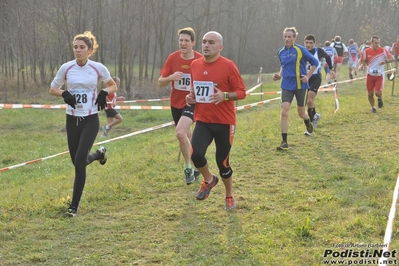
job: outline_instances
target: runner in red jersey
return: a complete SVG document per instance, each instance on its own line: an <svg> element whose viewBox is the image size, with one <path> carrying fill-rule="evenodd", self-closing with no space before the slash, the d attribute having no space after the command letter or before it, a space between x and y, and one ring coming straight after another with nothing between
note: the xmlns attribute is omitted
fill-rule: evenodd
<svg viewBox="0 0 399 266"><path fill-rule="evenodd" d="M195 33L193 29L189 27L178 30L179 42L179 48L181 49L170 54L160 72L161 77L157 80L160 87L165 87L171 83L172 87L170 98L172 116L176 126L176 136L179 142L180 149L184 159L184 173L187 185L192 184L196 179L199 174L199 172L192 168L190 156L190 141L192 133L190 128L193 123L193 118L194 106L189 107L186 104L185 96L189 93L191 84L190 65L194 59L202 58L201 54L193 50L193 46L195 45Z"/></svg>
<svg viewBox="0 0 399 266"><path fill-rule="evenodd" d="M204 177L196 197L199 201L207 198L211 190L218 182L218 177L212 174L208 167L207 159L205 158L206 150L214 139L216 147L216 162L226 190L225 205L225 210L232 210L236 208L236 204L232 192L232 177L233 171L229 163L229 154L231 149L235 131L236 119L234 100L245 99L246 93L244 83L236 66L232 61L220 55L223 48L223 38L218 32L210 31L204 35L202 42L202 51L205 59L194 60L191 65L192 89L190 93L186 98L188 105L195 104L195 110L194 117L196 124L192 138L192 153L191 158L194 164Z"/></svg>
<svg viewBox="0 0 399 266"><path fill-rule="evenodd" d="M399 57L399 36L396 37L396 42L393 43L391 49L391 53L394 55L396 68L398 67Z"/></svg>
<svg viewBox="0 0 399 266"><path fill-rule="evenodd" d="M104 126L102 126L103 135L102 133L101 137L107 137L110 130L116 125L122 122L123 120L123 116L114 109L116 101L124 101L125 97L121 96L117 96L116 92L114 93L109 93L107 96L107 103L108 101L107 108L103 111L105 111L107 119L107 124ZM112 77L115 82L117 86L118 89L120 85L120 81L119 77Z"/></svg>
<svg viewBox="0 0 399 266"><path fill-rule="evenodd" d="M367 63L367 70L366 85L368 93L368 98L369 102L372 107L372 112L376 114L377 110L375 106L374 93L378 100L378 107L381 108L383 107L382 95L382 91L384 86L384 65L391 62L395 60L388 50L380 46L380 38L377 36L373 36L371 39L371 47L364 50L361 55L359 62L360 64L359 69L363 69Z"/></svg>

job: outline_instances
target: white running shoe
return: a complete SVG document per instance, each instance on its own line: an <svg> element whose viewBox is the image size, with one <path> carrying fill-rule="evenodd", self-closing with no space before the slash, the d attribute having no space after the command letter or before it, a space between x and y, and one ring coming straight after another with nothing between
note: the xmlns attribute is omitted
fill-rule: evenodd
<svg viewBox="0 0 399 266"><path fill-rule="evenodd" d="M97 154L98 153L100 154L100 158L98 160L102 166L103 165L107 162L106 152L106 148L102 146L97 150Z"/></svg>
<svg viewBox="0 0 399 266"><path fill-rule="evenodd" d="M103 136L107 137L108 135L109 129L107 129L107 126L103 126L102 128L103 134Z"/></svg>
<svg viewBox="0 0 399 266"><path fill-rule="evenodd" d="M313 127L316 128L319 120L320 120L321 116L320 114L316 113L313 118Z"/></svg>

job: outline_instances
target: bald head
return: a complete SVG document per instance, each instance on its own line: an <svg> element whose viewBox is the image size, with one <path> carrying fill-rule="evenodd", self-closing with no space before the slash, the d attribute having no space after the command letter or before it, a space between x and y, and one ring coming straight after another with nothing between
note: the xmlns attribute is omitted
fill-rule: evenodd
<svg viewBox="0 0 399 266"><path fill-rule="evenodd" d="M203 36L202 43L202 50L204 57L205 62L209 63L215 61L220 55L220 53L223 49L223 38L221 34L215 31L209 31Z"/></svg>
<svg viewBox="0 0 399 266"><path fill-rule="evenodd" d="M206 33L203 38L204 38L212 36L212 38L218 42L222 45L223 45L223 38L221 34L215 31L210 31Z"/></svg>

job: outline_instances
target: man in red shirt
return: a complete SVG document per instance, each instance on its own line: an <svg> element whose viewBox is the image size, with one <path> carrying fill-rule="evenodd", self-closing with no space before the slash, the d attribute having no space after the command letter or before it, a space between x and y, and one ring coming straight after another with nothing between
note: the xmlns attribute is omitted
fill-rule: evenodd
<svg viewBox="0 0 399 266"><path fill-rule="evenodd" d="M107 96L107 103L108 101L107 108L103 111L105 111L107 119L107 125L103 126L102 129L103 133L100 137L107 137L110 130L116 125L122 122L124 120L123 119L122 115L117 112L114 108L116 100L117 101L124 101L125 97L121 96L117 96L116 92L114 93L109 93ZM120 85L120 81L119 77L112 77L115 82L117 86L118 89Z"/></svg>
<svg viewBox="0 0 399 266"><path fill-rule="evenodd" d="M186 99L188 105L195 104L195 108L194 119L196 123L192 138L192 152L191 159L204 178L196 197L199 201L207 198L211 190L218 182L218 177L210 172L205 154L209 145L214 139L216 147L216 162L226 190L225 205L225 210L232 210L236 208L236 204L232 192L232 177L233 171L229 163L229 155L232 145L236 123L236 116L234 102L235 100L244 99L246 96L245 86L240 74L234 62L220 55L223 48L223 38L219 32L211 31L205 34L202 41L202 51L204 58L195 60L191 63L192 89Z"/></svg>
<svg viewBox="0 0 399 266"><path fill-rule="evenodd" d="M391 52L394 56L395 58L396 68L398 67L399 57L399 36L396 37L396 42L394 42L391 48Z"/></svg>
<svg viewBox="0 0 399 266"><path fill-rule="evenodd" d="M367 63L367 68L366 85L368 93L368 98L369 102L372 107L372 112L374 113L378 112L375 106L374 93L378 100L378 109L383 107L382 95L382 91L384 86L384 65L391 62L395 60L388 50L380 46L380 38L377 36L373 36L371 39L371 47L366 49L362 52L361 57L359 60L360 65L359 68L362 71Z"/></svg>
<svg viewBox="0 0 399 266"><path fill-rule="evenodd" d="M192 133L190 128L193 123L193 118L194 106L186 106L186 96L190 91L191 80L190 69L191 62L195 59L202 58L201 54L193 50L193 46L195 45L195 33L193 29L189 27L178 30L179 42L179 46L180 50L174 52L169 55L163 67L160 72L160 77L157 84L161 87L165 87L171 83L172 87L170 98L172 116L176 126L176 136L179 142L180 149L184 159L184 172L187 186L194 183L199 172L194 170L191 165L190 152L190 141Z"/></svg>

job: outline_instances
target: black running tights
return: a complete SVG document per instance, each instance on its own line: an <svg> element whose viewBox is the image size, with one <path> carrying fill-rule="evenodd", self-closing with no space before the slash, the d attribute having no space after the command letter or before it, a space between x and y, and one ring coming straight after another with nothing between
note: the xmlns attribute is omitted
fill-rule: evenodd
<svg viewBox="0 0 399 266"><path fill-rule="evenodd" d="M78 207L84 188L86 179L86 166L95 160L99 160L99 154L95 152L96 153L89 154L99 130L99 118L97 113L86 117L75 117L68 114L66 118L66 126L68 145L70 155L72 162L75 167L75 176L72 201L71 206Z"/></svg>

